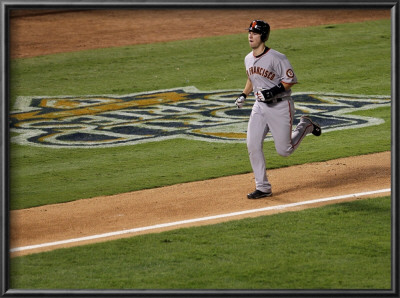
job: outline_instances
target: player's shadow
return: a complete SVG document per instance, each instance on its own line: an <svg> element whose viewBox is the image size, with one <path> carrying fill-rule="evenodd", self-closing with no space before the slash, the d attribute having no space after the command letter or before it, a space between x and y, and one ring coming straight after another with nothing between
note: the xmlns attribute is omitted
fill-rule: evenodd
<svg viewBox="0 0 400 298"><path fill-rule="evenodd" d="M274 195L286 195L304 189L305 193L308 192L332 189L340 189L352 184L363 184L367 183L376 184L377 177L378 178L384 179L391 175L391 165L374 166L376 165L361 169L352 168L344 172L340 170L330 170L326 172L314 171L310 176L308 182L299 184L297 183L287 187L284 186L282 190L274 192ZM377 190L380 186L376 185ZM298 175L298 173L293 173L294 175Z"/></svg>

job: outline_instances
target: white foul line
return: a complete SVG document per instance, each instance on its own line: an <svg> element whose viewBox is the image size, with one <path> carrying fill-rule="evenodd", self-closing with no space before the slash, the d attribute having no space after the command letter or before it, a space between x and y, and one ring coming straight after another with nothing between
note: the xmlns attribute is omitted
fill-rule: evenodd
<svg viewBox="0 0 400 298"><path fill-rule="evenodd" d="M132 233L135 233L149 230L181 225L198 222L230 217L259 212L272 210L285 209L298 206L318 203L356 197L376 194L381 193L390 192L391 188L345 195L331 197L293 203L248 210L212 216L198 218L179 221L143 227L135 228L127 230L118 231L83 237L51 242L40 244L14 248L10 249L10 252L15 252L35 249L40 248L60 245L96 239L109 237Z"/></svg>

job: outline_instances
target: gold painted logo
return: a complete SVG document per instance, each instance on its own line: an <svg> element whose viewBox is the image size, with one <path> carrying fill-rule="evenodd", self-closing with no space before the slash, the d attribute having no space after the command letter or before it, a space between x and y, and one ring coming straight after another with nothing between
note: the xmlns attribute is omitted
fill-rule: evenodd
<svg viewBox="0 0 400 298"><path fill-rule="evenodd" d="M248 98L245 106L241 109L237 109L234 102L241 90L200 91L193 86L173 89L124 95L78 96L69 96L47 97L43 96L19 97L10 114L10 130L18 134L10 140L19 144L54 147L77 148L109 147L159 141L175 138L183 138L216 142L245 142L248 118L251 112L252 99ZM296 115L309 114L323 126L324 132L340 129L355 128L383 123L382 119L349 115L357 109L370 109L390 105L390 96L359 96L340 94L298 93L292 95L296 106ZM272 136L267 136L266 140L270 140Z"/></svg>

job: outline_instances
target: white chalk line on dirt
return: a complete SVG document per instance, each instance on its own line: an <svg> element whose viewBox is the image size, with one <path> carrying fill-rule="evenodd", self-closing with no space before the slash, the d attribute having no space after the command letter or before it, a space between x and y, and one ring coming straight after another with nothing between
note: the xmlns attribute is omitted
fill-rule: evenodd
<svg viewBox="0 0 400 298"><path fill-rule="evenodd" d="M364 196L382 193L391 192L390 188L371 191L324 198L317 199L293 203L266 207L262 208L246 210L242 211L199 218L185 220L161 224L118 231L71 239L64 240L20 247L10 249L10 252L15 252L36 249L73 243L110 237L117 236L125 234L141 232L150 230L182 225L199 222L231 217L272 210L280 210L299 206L319 203L324 202Z"/></svg>

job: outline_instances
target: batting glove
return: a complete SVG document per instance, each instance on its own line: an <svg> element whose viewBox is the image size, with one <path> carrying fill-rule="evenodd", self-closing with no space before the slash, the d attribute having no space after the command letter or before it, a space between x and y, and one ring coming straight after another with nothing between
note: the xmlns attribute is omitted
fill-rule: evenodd
<svg viewBox="0 0 400 298"><path fill-rule="evenodd" d="M278 84L270 89L263 89L256 92L255 95L260 101L265 102L267 101L276 95L280 93L285 91L285 88L283 84L281 83Z"/></svg>
<svg viewBox="0 0 400 298"><path fill-rule="evenodd" d="M255 94L255 95L260 101L264 102L273 97L274 96L270 89L262 89L264 90L257 91Z"/></svg>
<svg viewBox="0 0 400 298"><path fill-rule="evenodd" d="M245 93L243 93L236 99L235 103L237 107L238 108L242 108L245 102L246 97L247 97Z"/></svg>

